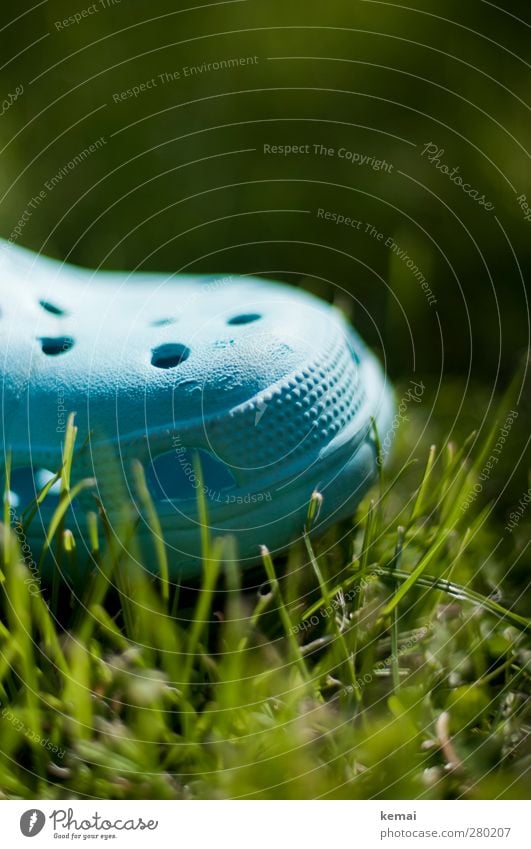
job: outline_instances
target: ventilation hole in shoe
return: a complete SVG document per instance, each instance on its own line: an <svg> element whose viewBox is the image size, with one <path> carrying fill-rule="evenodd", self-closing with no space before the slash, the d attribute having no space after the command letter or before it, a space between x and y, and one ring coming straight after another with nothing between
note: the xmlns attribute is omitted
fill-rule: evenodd
<svg viewBox="0 0 531 849"><path fill-rule="evenodd" d="M228 325L243 325L251 323L256 321L261 318L261 314L252 313L247 314L243 314L235 316L228 320Z"/></svg>
<svg viewBox="0 0 531 849"><path fill-rule="evenodd" d="M187 360L190 354L190 350L185 345L173 343L161 345L152 350L151 364L158 368L167 369L175 367Z"/></svg>
<svg viewBox="0 0 531 849"><path fill-rule="evenodd" d="M21 467L11 470L10 483L9 504L14 508L25 508L55 476L50 470L43 468ZM60 493L60 480L51 486L42 503L42 508L56 507Z"/></svg>
<svg viewBox="0 0 531 849"><path fill-rule="evenodd" d="M43 353L49 356L57 356L66 352L74 346L74 340L70 337L63 336L59 337L41 337L40 340Z"/></svg>
<svg viewBox="0 0 531 849"><path fill-rule="evenodd" d="M176 319L172 318L160 318L162 319L158 319L151 322L150 326L156 327L160 327L170 325L175 323Z"/></svg>
<svg viewBox="0 0 531 849"><path fill-rule="evenodd" d="M222 461L203 449L192 449L181 447L153 458L146 471L147 484L154 499L158 501L169 500L197 500L199 484L199 480L196 470L196 460L199 459L206 498L210 500L218 500L220 493L232 488L237 484L229 469Z"/></svg>
<svg viewBox="0 0 531 849"><path fill-rule="evenodd" d="M57 316L66 316L67 312L63 309L56 305L48 301L41 299L39 302L40 306L45 310L50 313Z"/></svg>

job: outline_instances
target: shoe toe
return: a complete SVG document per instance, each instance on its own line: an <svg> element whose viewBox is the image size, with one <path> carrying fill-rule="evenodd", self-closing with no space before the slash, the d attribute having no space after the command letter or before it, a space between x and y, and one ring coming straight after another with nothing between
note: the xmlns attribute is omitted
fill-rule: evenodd
<svg viewBox="0 0 531 849"><path fill-rule="evenodd" d="M147 275L93 274L39 258L34 269L25 252L16 249L4 272L4 284L11 293L11 304L0 333L0 354L4 361L3 404L6 439L17 467L54 471L60 466L67 414L75 411L78 430L77 476L93 475L112 521L118 515L125 498L134 493L133 460L142 462L168 543L175 547L175 568L183 574L199 570L199 535L197 501L199 456L205 494L214 532L236 532L243 556L255 557L259 543L282 548L302 526L313 487L327 488L322 523L345 514L362 495L376 471L376 450L370 434L373 416L385 428L393 403L375 359L338 311L303 291L261 279ZM144 515L143 530L149 535L149 519ZM14 288L21 276L28 284ZM82 510L75 519L83 526Z"/></svg>

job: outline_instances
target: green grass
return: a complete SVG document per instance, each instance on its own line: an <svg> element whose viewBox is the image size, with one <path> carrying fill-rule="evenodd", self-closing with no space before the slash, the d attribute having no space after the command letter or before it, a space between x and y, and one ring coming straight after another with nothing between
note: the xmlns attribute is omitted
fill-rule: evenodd
<svg viewBox="0 0 531 849"><path fill-rule="evenodd" d="M263 542L262 567L242 577L232 538L211 539L203 503L204 570L200 589L177 589L168 577L169 552L154 539L153 553L160 577L143 570L134 524L126 508L118 539L110 532L103 507L91 517L89 577L80 588L69 586L56 571L50 587L34 584L20 551L25 538L15 531L6 503L3 524L0 621L0 791L8 798L455 798L525 798L525 775L529 765L526 728L528 634L510 564L518 562L518 540L530 532L526 515L517 532L498 549L499 524L487 505L479 501L467 512L460 508L477 479L486 449L447 445L428 452L422 463L408 463L409 448L401 435L394 460L351 521L341 522L316 541L308 535L319 508L319 494L310 501L306 536L275 563ZM76 431L70 423L61 478L61 500L46 543L65 572L75 574L83 558L68 527L68 505L76 490L70 483ZM139 498L152 510L140 469L135 471ZM25 530L35 518L35 504L24 513ZM99 544L98 524L107 542Z"/></svg>

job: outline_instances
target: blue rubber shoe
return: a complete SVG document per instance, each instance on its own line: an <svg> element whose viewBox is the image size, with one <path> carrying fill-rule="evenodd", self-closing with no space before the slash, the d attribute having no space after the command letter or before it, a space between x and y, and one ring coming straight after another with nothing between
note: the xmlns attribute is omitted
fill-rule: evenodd
<svg viewBox="0 0 531 849"><path fill-rule="evenodd" d="M72 483L87 476L95 478L95 489L115 527L124 501L131 498L139 510L139 536L149 542L154 531L138 496L133 473L134 460L141 462L159 517L174 578L196 575L201 571L198 490L203 487L212 535L234 534L242 563L255 561L262 543L276 552L301 535L313 490L323 493L323 505L313 530L318 531L352 512L377 475L377 457L372 419L382 435L390 429L394 402L378 363L338 311L302 290L256 278L97 272L75 268L0 241L0 351L2 359L3 448L12 455L11 495L12 515L19 513L59 467L68 413L75 412L78 433ZM86 512L95 509L93 494L85 491L76 498L66 524L80 540L86 535ZM55 484L31 524L31 540L42 539L58 498Z"/></svg>

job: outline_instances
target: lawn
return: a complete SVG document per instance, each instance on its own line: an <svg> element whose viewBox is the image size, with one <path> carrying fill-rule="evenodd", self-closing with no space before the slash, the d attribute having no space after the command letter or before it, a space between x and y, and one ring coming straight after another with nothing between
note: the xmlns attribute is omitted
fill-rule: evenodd
<svg viewBox="0 0 531 849"><path fill-rule="evenodd" d="M0 631L0 792L7 798L201 799L250 798L379 798L436 799L525 798L525 776L530 757L526 726L529 644L522 602L531 526L525 500L509 514L495 505L505 482L501 436L516 402L508 394L481 432L449 442L444 415L430 419L423 404L410 404L380 454L389 453L378 482L353 516L315 539L310 531L318 518L320 495L315 493L308 506L307 526L300 540L273 563L264 538L260 561L251 573L240 574L234 540L209 535L206 503L199 504L203 513L203 576L199 587L177 587L167 578L168 550L154 542L149 564L156 577L142 567L149 557L136 540L134 511L124 498L122 527L109 527L103 504L94 503L91 536L84 547L70 532L68 505L74 493L70 478L76 462L75 427L70 419L61 477L62 496L42 552L34 553L28 541L32 522L38 521L37 503L16 514L5 500ZM53 579L43 582L40 567L52 562ZM473 392L461 420L474 419ZM137 498L150 499L139 475ZM87 577L80 583L68 579L82 570Z"/></svg>

